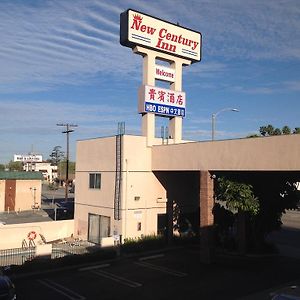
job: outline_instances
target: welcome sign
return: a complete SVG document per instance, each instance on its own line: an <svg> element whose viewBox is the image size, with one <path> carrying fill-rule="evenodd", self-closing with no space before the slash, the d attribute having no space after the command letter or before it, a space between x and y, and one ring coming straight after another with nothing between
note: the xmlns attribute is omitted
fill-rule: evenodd
<svg viewBox="0 0 300 300"><path fill-rule="evenodd" d="M121 14L120 25L120 41L121 45L132 48L139 45L159 51L191 60L193 62L197 62L201 60L201 49L202 41L201 33L156 18L139 12L134 10L129 9Z"/></svg>

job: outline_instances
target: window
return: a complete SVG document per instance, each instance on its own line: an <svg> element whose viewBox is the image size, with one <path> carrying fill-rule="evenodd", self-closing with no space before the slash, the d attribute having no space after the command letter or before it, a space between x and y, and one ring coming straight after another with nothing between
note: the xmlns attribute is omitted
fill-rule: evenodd
<svg viewBox="0 0 300 300"><path fill-rule="evenodd" d="M101 174L99 173L90 173L89 176L89 188L92 189L100 189L101 187Z"/></svg>
<svg viewBox="0 0 300 300"><path fill-rule="evenodd" d="M137 231L141 231L142 228L140 227L142 226L141 222L138 222L137 225Z"/></svg>
<svg viewBox="0 0 300 300"><path fill-rule="evenodd" d="M110 236L110 217L99 215L89 213L88 218L88 241L96 244L100 244L103 237L107 237Z"/></svg>

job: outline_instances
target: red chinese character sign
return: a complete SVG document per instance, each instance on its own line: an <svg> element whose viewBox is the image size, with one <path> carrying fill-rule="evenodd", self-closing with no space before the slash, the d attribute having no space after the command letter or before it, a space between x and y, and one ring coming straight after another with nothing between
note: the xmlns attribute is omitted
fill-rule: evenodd
<svg viewBox="0 0 300 300"><path fill-rule="evenodd" d="M139 113L153 113L164 116L172 117L176 116L183 117L185 116L186 102L186 98L184 92L175 91L158 87L145 85L140 87L139 94Z"/></svg>

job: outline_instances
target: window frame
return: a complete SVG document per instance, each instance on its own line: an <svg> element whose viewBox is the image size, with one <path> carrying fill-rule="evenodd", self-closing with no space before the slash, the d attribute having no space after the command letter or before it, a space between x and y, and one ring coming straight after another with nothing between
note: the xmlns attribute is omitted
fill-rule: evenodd
<svg viewBox="0 0 300 300"><path fill-rule="evenodd" d="M95 189L100 190L101 188L101 173L99 172L92 172L94 173L89 173L89 189Z"/></svg>
<svg viewBox="0 0 300 300"><path fill-rule="evenodd" d="M101 245L101 239L106 237L110 237L111 235L111 218L110 216L106 216L93 213L88 213L88 231L87 240L92 243Z"/></svg>

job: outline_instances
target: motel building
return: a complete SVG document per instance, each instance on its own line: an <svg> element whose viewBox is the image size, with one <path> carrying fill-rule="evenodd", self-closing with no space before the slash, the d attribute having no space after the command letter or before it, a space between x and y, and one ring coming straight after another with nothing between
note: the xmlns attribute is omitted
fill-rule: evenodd
<svg viewBox="0 0 300 300"><path fill-rule="evenodd" d="M178 233L176 223L184 222L196 233L200 232L202 244L206 249L210 250L210 229L213 225L213 189L215 176L234 173L238 176L260 176L264 180L268 178L275 179L279 176L300 179L300 158L299 153L300 135L292 135L219 141L194 142L182 140L182 120L185 116L186 102L188 98L182 90L182 66L190 67L201 59L201 33L149 16L133 10L126 10L121 16L120 44L132 48L134 54L142 55L143 61L143 75L142 84L138 92L138 110L141 117L141 136L126 135L121 125L116 136L77 141L75 208L75 235L91 242L105 246L123 242L128 238L136 238L149 235L165 234L169 237ZM169 124L168 139L155 138L155 121L156 117L168 118ZM162 80L169 83L169 89L160 88L156 83ZM159 61L169 62L167 67Z"/></svg>

